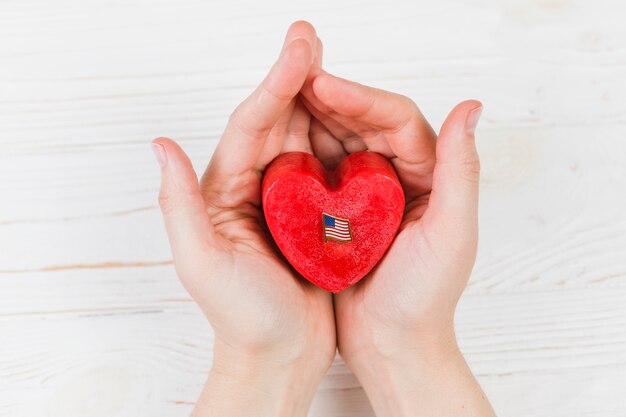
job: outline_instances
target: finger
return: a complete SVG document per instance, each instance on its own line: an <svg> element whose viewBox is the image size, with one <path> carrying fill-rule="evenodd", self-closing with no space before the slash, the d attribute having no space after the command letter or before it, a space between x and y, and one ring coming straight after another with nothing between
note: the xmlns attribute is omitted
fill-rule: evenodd
<svg viewBox="0 0 626 417"><path fill-rule="evenodd" d="M292 151L299 151L312 152L310 142L308 138L308 128L310 121L310 114L304 106L295 104L299 100L300 94L290 102L288 107L272 130L257 161L255 168L259 172L263 171L272 160L281 153ZM322 61L323 47L320 39L316 36L316 42L313 62L305 80L305 85L311 76L315 73L315 69L320 69ZM286 132L293 130L299 131L307 128L307 138L306 142L301 141L300 134L296 134L294 138L290 139L285 137ZM295 118L293 126L291 122L293 116ZM304 114L300 111L303 110Z"/></svg>
<svg viewBox="0 0 626 417"><path fill-rule="evenodd" d="M315 58L305 82L301 90L300 94L303 98L303 102L312 115L314 115L327 129L334 137L340 140L357 136L354 132L348 129L330 115L336 114L333 110L320 101L314 94L312 85L315 78L321 74L327 73L322 68L323 46L321 39L317 37L316 53Z"/></svg>
<svg viewBox="0 0 626 417"><path fill-rule="evenodd" d="M339 114L357 122L351 126L343 124L365 137L377 138L375 131L381 131L387 140L389 148L394 155L404 161L413 164L427 164L434 165L434 144L436 136L433 130L413 101L407 97L397 94L366 86L325 73L316 77L313 83L313 92L324 104ZM382 153L386 154L384 146L380 144Z"/></svg>
<svg viewBox="0 0 626 417"><path fill-rule="evenodd" d="M309 111L326 129L335 139L340 141L347 153L351 153L368 149L366 141L356 133L345 126L342 122L346 121L344 116L343 118L326 105L315 96L312 85L314 80L318 75L326 73L321 67L322 61L323 45L319 37L317 39L316 58L303 87L300 94L305 105ZM371 149L384 154L386 153L381 149ZM381 148L375 146L373 148Z"/></svg>
<svg viewBox="0 0 626 417"><path fill-rule="evenodd" d="M396 157L384 137L381 137L381 132L363 123L346 116L338 113L319 99L313 91L313 80L310 82L306 83L301 93L306 99L305 103L310 111L327 129L332 135L344 144L349 153L367 149L381 154L389 158ZM324 71L318 71L318 75L323 74L328 74Z"/></svg>
<svg viewBox="0 0 626 417"><path fill-rule="evenodd" d="M310 114L299 99L296 99L294 108L287 130L286 137L282 148L281 153L295 151L312 153L311 143L309 137L310 120L311 120Z"/></svg>
<svg viewBox="0 0 626 417"><path fill-rule="evenodd" d="M313 62L310 69L305 81L300 92L308 91L312 92L312 83L315 78L321 73L326 72L322 69L323 53L323 44L320 38L316 36L315 45L315 52Z"/></svg>
<svg viewBox="0 0 626 417"><path fill-rule="evenodd" d="M159 202L175 263L179 259L191 255L193 251L219 244L212 225L205 209L205 204L199 190L197 177L189 159L182 149L172 140L165 138L157 138L152 143L152 148L161 167L161 183L159 195Z"/></svg>
<svg viewBox="0 0 626 417"><path fill-rule="evenodd" d="M293 99L274 126L264 144L261 152L256 162L254 169L258 172L262 172L271 161L281 153L281 149L283 149L291 120L294 114L296 99Z"/></svg>
<svg viewBox="0 0 626 417"><path fill-rule="evenodd" d="M339 141L337 141L321 122L314 118L312 118L310 126L310 139L314 155L322 162L326 169L334 169L342 159L346 157L348 154Z"/></svg>
<svg viewBox="0 0 626 417"><path fill-rule="evenodd" d="M337 114L334 118L363 137L363 141L369 150L383 154L390 159L397 171L408 201L420 197L432 187L432 174L435 162L435 139L436 135L413 101L404 96L369 87L326 74L317 77L314 83L315 94Z"/></svg>
<svg viewBox="0 0 626 417"><path fill-rule="evenodd" d="M301 96L302 100L306 107L313 116L325 126L329 133L340 142L347 139L359 138L359 136L353 131L349 129L337 120L336 120L328 113L333 113L332 109L330 109L323 105L318 105L313 103L310 96L302 92ZM312 100L315 101L320 101L313 95Z"/></svg>
<svg viewBox="0 0 626 417"><path fill-rule="evenodd" d="M311 114L303 103L301 93L296 98L291 120L289 124L288 131L281 153L288 152L304 152L313 153L309 136L309 128L311 124ZM322 59L324 52L324 48L319 37L315 36L315 54L313 58L313 62L303 86L307 84L316 71L322 67Z"/></svg>
<svg viewBox="0 0 626 417"><path fill-rule="evenodd" d="M316 36L314 28L308 22L298 21L291 25L287 34L284 48L278 60L265 78L252 94L237 107L231 116L223 135L215 150L212 160L214 166L210 167L209 174L220 178L236 176L253 168L265 141L277 121L301 88L313 61Z"/></svg>
<svg viewBox="0 0 626 417"><path fill-rule="evenodd" d="M313 153L309 133L311 114L303 103L301 94L299 93L294 106L293 119L289 125L288 130L288 136L283 145L281 153L293 151L300 151ZM320 38L316 36L315 52L313 62L302 87L311 81L308 81L313 77L315 73L321 69L323 57L323 45Z"/></svg>
<svg viewBox="0 0 626 417"><path fill-rule="evenodd" d="M320 38L316 36L315 56L314 57L313 67L321 69L323 60L323 44Z"/></svg>
<svg viewBox="0 0 626 417"><path fill-rule="evenodd" d="M395 157L388 144L381 132L373 130L369 128L365 130L361 127L362 123L357 122L345 116L339 115L331 109L323 105L314 105L306 98L302 99L311 113L328 131L334 138L342 144L348 153L352 153L362 150L368 150L377 152L389 158ZM320 111L320 107L326 109Z"/></svg>
<svg viewBox="0 0 626 417"><path fill-rule="evenodd" d="M477 224L479 176L480 166L475 143L474 131L482 110L482 104L475 100L468 100L457 105L450 113L443 124L437 141L436 156L436 164L433 176L433 185L428 208L424 215L427 223L434 225L453 225L458 233L467 228L474 232Z"/></svg>

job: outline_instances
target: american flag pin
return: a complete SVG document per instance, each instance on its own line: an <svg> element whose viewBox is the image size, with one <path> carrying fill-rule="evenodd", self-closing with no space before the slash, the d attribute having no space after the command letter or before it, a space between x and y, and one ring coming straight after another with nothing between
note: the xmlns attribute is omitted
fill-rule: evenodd
<svg viewBox="0 0 626 417"><path fill-rule="evenodd" d="M324 244L329 240L340 242L348 242L352 241L352 237L349 220L333 216L323 212L322 212Z"/></svg>

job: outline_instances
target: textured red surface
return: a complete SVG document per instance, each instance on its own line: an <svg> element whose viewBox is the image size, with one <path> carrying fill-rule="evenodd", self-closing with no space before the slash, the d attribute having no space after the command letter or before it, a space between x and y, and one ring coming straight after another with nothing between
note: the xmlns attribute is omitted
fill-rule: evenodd
<svg viewBox="0 0 626 417"><path fill-rule="evenodd" d="M302 152L291 152L279 155L266 169L262 184L262 205L267 224L276 244L294 268L307 279L319 287L336 293L356 283L370 271L384 254L396 235L404 210L404 194L394 169L387 159L378 153L364 151L350 154L339 165L335 171L326 171L318 159L310 154ZM350 220L351 242L324 241L322 212Z"/></svg>

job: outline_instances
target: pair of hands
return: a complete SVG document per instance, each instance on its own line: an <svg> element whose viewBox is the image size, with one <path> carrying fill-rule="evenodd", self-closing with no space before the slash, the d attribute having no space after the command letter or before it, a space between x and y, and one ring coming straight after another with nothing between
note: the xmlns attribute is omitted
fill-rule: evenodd
<svg viewBox="0 0 626 417"><path fill-rule="evenodd" d="M255 403L255 415L305 415L315 390L334 359L336 348L363 385L375 409L396 414L375 383L385 377L391 389L405 361L429 360L421 365L425 373L433 363L459 363L453 325L454 310L474 264L477 242L477 210L479 166L473 134L482 106L472 99L454 107L437 136L413 101L404 96L368 87L330 75L322 69L322 44L312 26L302 20L290 25L280 57L254 92L235 109L200 183L187 156L176 143L163 137L153 141L153 148L161 166L162 180L159 198L177 272L182 282L209 320L215 332L214 364L207 386L196 407L196 415L208 412L235 415L235 408ZM334 296L292 273L276 252L264 223L261 206L261 180L264 169L280 153L292 151L312 152L330 170L349 153L367 149L383 154L394 166L405 191L406 208L399 232L384 258L361 282ZM228 401L230 391L239 391L237 400Z"/></svg>

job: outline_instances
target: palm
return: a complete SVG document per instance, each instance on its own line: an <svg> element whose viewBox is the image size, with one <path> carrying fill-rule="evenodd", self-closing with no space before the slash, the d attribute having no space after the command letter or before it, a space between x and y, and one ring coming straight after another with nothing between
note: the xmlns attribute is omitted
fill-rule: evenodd
<svg viewBox="0 0 626 417"><path fill-rule="evenodd" d="M358 339L358 334L368 328L377 329L381 349L392 352L395 346L385 344L386 340L393 341L408 328L418 328L423 330L445 328L444 324L452 321L450 306L455 304L463 288L464 264L451 269L445 262L439 262L450 255L448 242L429 235L427 226L421 218L405 224L380 262L365 278L356 285L337 295L335 304L337 325L339 332L339 345L342 353L353 353L360 348L353 342Z"/></svg>

